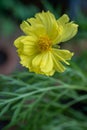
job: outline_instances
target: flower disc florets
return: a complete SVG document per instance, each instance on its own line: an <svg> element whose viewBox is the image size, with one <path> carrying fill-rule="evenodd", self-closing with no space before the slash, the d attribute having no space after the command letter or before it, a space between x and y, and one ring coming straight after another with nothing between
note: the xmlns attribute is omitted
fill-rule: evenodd
<svg viewBox="0 0 87 130"><path fill-rule="evenodd" d="M49 51L51 49L52 43L52 42L48 37L44 36L42 37L40 37L38 42L39 48L41 52L44 51Z"/></svg>

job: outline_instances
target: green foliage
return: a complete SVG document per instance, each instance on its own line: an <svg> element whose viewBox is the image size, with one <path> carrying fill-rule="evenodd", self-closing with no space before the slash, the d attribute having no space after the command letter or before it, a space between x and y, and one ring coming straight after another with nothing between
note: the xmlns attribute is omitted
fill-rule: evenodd
<svg viewBox="0 0 87 130"><path fill-rule="evenodd" d="M0 0L0 14L1 12L0 17L0 23L2 26L0 28L2 31L0 34L5 36L9 36L14 33L16 27L16 23L17 24L23 20L28 18L32 16L35 16L33 15L37 12L39 12L39 8L33 4L31 4L27 5L27 6L22 3L21 1L17 0L9 0L9 2L5 0Z"/></svg>
<svg viewBox="0 0 87 130"><path fill-rule="evenodd" d="M86 117L87 111L87 103L86 105L87 99L87 84L86 75L76 64L72 63L71 64L72 68L67 68L67 70L65 73L61 74L56 73L53 77L49 77L27 72L25 71L12 74L12 76L8 76L0 75L0 111L1 111L0 115L1 119L6 120L8 119L10 122L8 126L4 129L7 129L8 127L16 125L17 126L16 130L45 130L51 129L52 130L86 130L87 128L87 115Z"/></svg>

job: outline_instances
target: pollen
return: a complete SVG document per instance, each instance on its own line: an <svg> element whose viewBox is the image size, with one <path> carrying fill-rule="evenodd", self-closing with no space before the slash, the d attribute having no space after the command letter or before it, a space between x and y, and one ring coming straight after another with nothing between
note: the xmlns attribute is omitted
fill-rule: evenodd
<svg viewBox="0 0 87 130"><path fill-rule="evenodd" d="M48 38L50 37L45 36L44 37L40 37L38 43L40 52L41 51L47 51L51 49L52 43L51 39Z"/></svg>

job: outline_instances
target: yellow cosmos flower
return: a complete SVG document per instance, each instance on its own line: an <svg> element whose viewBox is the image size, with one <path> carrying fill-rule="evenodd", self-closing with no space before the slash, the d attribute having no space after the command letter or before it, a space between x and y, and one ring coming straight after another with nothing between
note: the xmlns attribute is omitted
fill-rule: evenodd
<svg viewBox="0 0 87 130"><path fill-rule="evenodd" d="M18 54L21 60L20 63L24 66L28 68L31 72L35 72L41 74L49 75L49 76L53 75L55 71L62 72L66 71L65 70L65 68L63 64L62 63L69 65L70 64L66 61L69 60L70 60L73 55L74 54L67 50L60 49L58 44L61 42L64 42L70 39L74 36L76 35L78 29L78 25L72 22L69 22L69 17L65 14L57 20L56 19L54 15L50 12L49 11L45 12L44 11L41 13L37 13L34 18L27 19L27 21L24 21L20 26L23 31L26 35L24 36L22 36L16 39L14 43L18 50Z"/></svg>

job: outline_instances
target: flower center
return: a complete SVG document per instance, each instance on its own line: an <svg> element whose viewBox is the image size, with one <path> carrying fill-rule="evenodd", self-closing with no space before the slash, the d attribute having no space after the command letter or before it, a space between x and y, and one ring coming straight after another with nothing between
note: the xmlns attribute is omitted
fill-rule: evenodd
<svg viewBox="0 0 87 130"><path fill-rule="evenodd" d="M40 51L45 51L50 50L52 45L52 41L46 36L44 37L40 37L39 40L38 44L39 46Z"/></svg>

